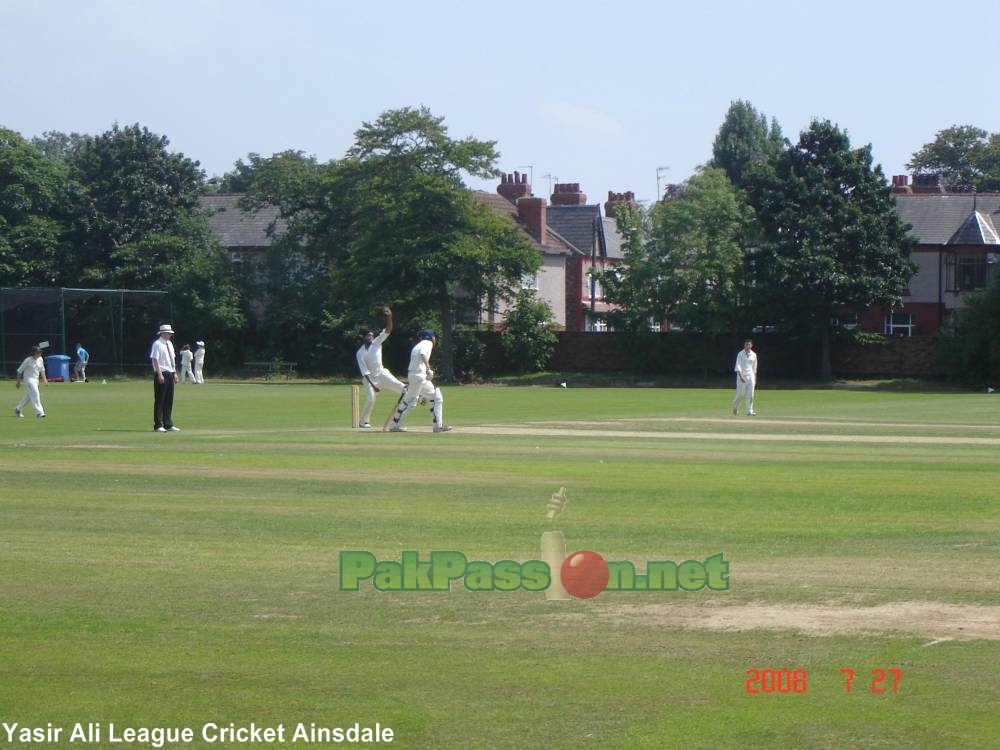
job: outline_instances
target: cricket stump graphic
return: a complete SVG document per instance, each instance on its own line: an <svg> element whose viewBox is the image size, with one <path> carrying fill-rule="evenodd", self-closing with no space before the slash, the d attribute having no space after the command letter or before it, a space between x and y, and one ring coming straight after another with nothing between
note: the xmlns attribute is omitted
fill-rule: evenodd
<svg viewBox="0 0 1000 750"><path fill-rule="evenodd" d="M541 534L541 546L542 560L549 566L551 582L545 593L547 600L567 600L572 598L562 585L560 571L566 556L566 548L564 534L560 531L549 531ZM565 488L561 487L558 493L552 495L547 508L548 512L546 518L547 522L553 522L562 511L567 501Z"/></svg>
<svg viewBox="0 0 1000 750"><path fill-rule="evenodd" d="M602 555L590 550L579 550L567 556L564 535L559 531L552 531L541 534L541 546L542 560L549 566L551 582L546 591L546 600L590 599L598 596L606 587L610 576L608 566ZM561 514L567 501L565 487L561 487L558 493L552 495L548 504L546 520L552 522Z"/></svg>

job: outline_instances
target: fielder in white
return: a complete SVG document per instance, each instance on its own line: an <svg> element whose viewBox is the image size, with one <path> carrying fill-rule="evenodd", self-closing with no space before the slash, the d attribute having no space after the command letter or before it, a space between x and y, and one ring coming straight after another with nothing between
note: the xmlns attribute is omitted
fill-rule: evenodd
<svg viewBox="0 0 1000 750"><path fill-rule="evenodd" d="M401 395L407 387L382 365L382 345L392 332L393 328L392 310L387 306L383 310L386 320L385 326L377 337L370 331L365 334L363 341L356 354L359 370L362 378L366 401L360 416L359 428L370 428L370 417L374 406L376 395L383 387Z"/></svg>
<svg viewBox="0 0 1000 750"><path fill-rule="evenodd" d="M203 371L205 359L205 341L195 341L196 349L193 356L193 382L196 384L204 384L204 380Z"/></svg>
<svg viewBox="0 0 1000 750"><path fill-rule="evenodd" d="M753 343L751 339L746 339L742 350L738 353L734 369L737 375L736 392L733 402L732 410L734 415L738 414L738 405L741 400L745 398L746 416L756 416L753 406L755 386L757 378L758 362L757 354L752 350Z"/></svg>
<svg viewBox="0 0 1000 750"><path fill-rule="evenodd" d="M15 387L19 388L22 381L26 383L26 392L14 410L15 415L19 418L23 418L23 410L30 401L38 418L45 418L45 414L41 402L39 388L39 379L48 386L41 349L35 346L17 369L17 375Z"/></svg>
<svg viewBox="0 0 1000 750"><path fill-rule="evenodd" d="M180 384L190 380L194 384L196 381L192 368L193 354L189 345L185 344L180 351L181 363L181 369Z"/></svg>
<svg viewBox="0 0 1000 750"><path fill-rule="evenodd" d="M451 431L452 427L443 422L443 396L440 388L435 387L432 381L434 373L429 361L436 339L432 330L424 329L419 334L419 340L412 350L408 371L408 383L406 392L399 402L389 432L406 432L403 422L407 414L419 402L430 401L434 433Z"/></svg>

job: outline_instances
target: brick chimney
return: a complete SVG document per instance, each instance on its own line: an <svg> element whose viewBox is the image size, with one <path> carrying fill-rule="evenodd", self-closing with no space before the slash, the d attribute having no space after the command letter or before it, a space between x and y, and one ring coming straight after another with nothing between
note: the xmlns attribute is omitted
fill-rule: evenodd
<svg viewBox="0 0 1000 750"><path fill-rule="evenodd" d="M519 198L516 202L519 218L525 223L533 237L543 244L546 242L547 214L547 205L544 198L530 196Z"/></svg>
<svg viewBox="0 0 1000 750"><path fill-rule="evenodd" d="M897 194L912 194L913 190L908 186L909 178L905 175L894 175L892 178L892 193Z"/></svg>
<svg viewBox="0 0 1000 750"><path fill-rule="evenodd" d="M946 191L940 174L913 174L913 188L912 192L916 194L944 194Z"/></svg>
<svg viewBox="0 0 1000 750"><path fill-rule="evenodd" d="M608 190L608 198L604 205L605 216L611 218L615 218L615 206L619 203L624 203L634 208L639 208L633 191L627 191L623 193L617 193Z"/></svg>
<svg viewBox="0 0 1000 750"><path fill-rule="evenodd" d="M581 192L579 183L563 183L554 185L554 191L551 197L551 202L553 206L560 205L586 205L587 196Z"/></svg>
<svg viewBox="0 0 1000 750"><path fill-rule="evenodd" d="M496 192L512 203L516 204L518 199L522 197L529 197L533 195L531 186L527 181L527 176L516 171L511 174L503 174L501 177L501 182Z"/></svg>

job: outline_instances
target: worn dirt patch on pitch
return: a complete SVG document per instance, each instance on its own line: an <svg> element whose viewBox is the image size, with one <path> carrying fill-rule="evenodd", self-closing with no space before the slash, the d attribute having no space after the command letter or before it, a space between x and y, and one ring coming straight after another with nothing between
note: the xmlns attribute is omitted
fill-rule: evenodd
<svg viewBox="0 0 1000 750"><path fill-rule="evenodd" d="M693 605L687 604L619 605L603 609L597 616L617 622L710 631L790 630L816 636L826 636L871 633L898 633L928 637L936 640L1000 640L1000 606L957 605L933 602L907 601L868 607L754 603L739 605Z"/></svg>

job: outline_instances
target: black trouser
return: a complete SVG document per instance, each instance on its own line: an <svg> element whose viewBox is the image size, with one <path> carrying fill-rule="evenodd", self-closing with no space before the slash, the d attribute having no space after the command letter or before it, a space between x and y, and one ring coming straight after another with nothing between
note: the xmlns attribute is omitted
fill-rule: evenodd
<svg viewBox="0 0 1000 750"><path fill-rule="evenodd" d="M153 376L154 396L154 429L162 427L168 429L173 426L172 415L172 410L174 394L175 373L163 371L163 383L159 383L159 377L155 372Z"/></svg>

